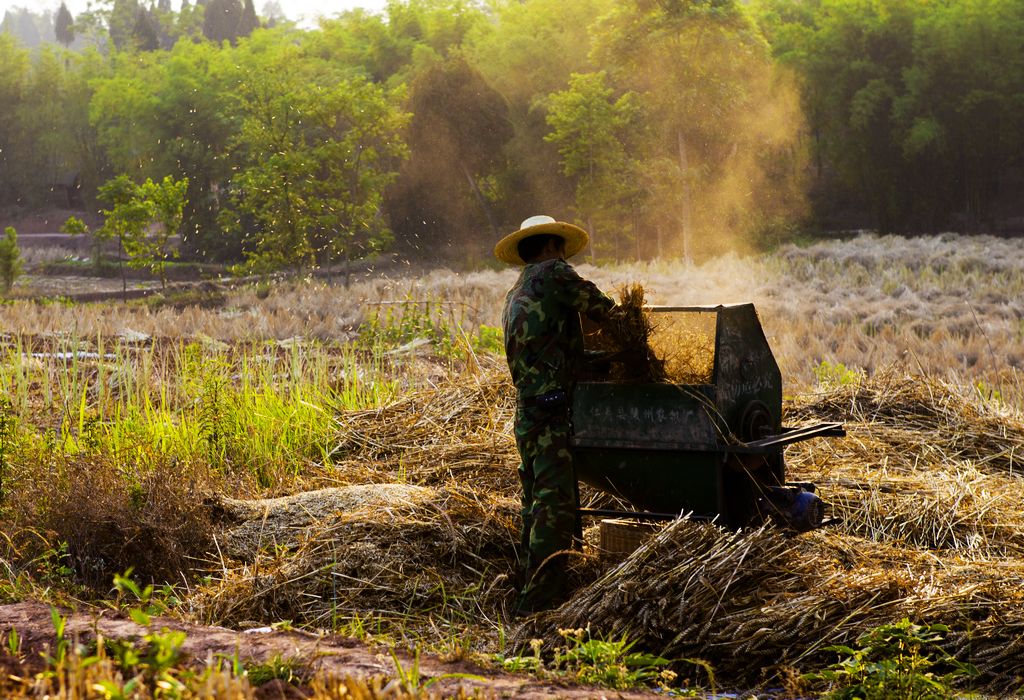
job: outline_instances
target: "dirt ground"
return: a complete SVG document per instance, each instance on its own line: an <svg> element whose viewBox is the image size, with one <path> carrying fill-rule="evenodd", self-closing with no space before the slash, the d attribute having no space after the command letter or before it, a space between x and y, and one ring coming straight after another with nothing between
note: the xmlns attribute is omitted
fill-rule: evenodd
<svg viewBox="0 0 1024 700"><path fill-rule="evenodd" d="M357 639L261 628L239 632L220 627L189 625L173 619L153 617L152 630L177 630L188 634L183 650L187 658L199 662L209 658L238 656L242 664L260 664L278 657L285 660L306 659L302 666L312 672L369 679L376 677L396 677L396 667L387 649L370 647ZM436 656L420 655L418 667L422 683L437 678L430 686L430 692L443 696L455 695L461 687L469 694L478 692L486 696L523 699L559 698L610 698L635 699L665 697L661 694L639 691L619 692L595 688L564 685L525 675L499 672L465 661L446 662ZM22 640L22 654L19 661L7 655L0 658L0 672L25 674L41 671L40 654L53 645L55 639L50 607L42 603L23 602L0 606L0 634L6 639L11 629L15 629ZM63 612L67 617L66 636L84 642L93 641L98 633L108 639L133 641L150 631L123 615L105 609L88 612ZM272 681L258 690L256 697L267 700L307 697L303 688ZM407 670L416 663L410 653L397 652L399 663ZM452 674L480 676L480 679L454 678Z"/></svg>

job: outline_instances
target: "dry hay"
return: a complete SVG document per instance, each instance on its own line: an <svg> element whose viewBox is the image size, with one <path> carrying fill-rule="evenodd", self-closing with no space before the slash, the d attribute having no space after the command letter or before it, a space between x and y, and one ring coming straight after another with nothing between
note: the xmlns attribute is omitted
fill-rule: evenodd
<svg viewBox="0 0 1024 700"><path fill-rule="evenodd" d="M645 308L644 288L639 284L634 283L622 286L619 290L620 301L615 312L601 325L601 329L594 339L594 349L612 352L616 357L608 378L613 381L627 381L645 383L666 381L664 361L656 355L649 342L653 328Z"/></svg>
<svg viewBox="0 0 1024 700"><path fill-rule="evenodd" d="M962 556L1024 556L1024 520L1020 512L1021 451L1024 446L1024 420L997 404L981 402L961 393L958 388L928 377L911 377L888 372L868 380L837 387L797 400L790 413L797 419L822 418L846 421L848 436L842 440L814 441L795 446L789 450L790 477L810 478L826 491L844 532L882 541L898 542L916 547L957 550Z"/></svg>
<svg viewBox="0 0 1024 700"><path fill-rule="evenodd" d="M397 508L420 506L437 495L433 489L405 484L368 484L315 490L284 497L249 500L218 498L211 506L221 519L231 522L219 538L221 551L227 556L252 563L261 552L274 550L281 547L293 547L326 520L350 512L372 510L386 514Z"/></svg>
<svg viewBox="0 0 1024 700"><path fill-rule="evenodd" d="M1024 444L1024 419L998 405L979 402L940 381L890 373L850 386L833 387L788 405L788 420L845 419L848 437L797 444L788 450L789 478L816 482L840 523L796 538L768 528L737 533L683 520L672 525L614 569L576 593L562 608L538 617L517 633L520 644L536 636L551 644L559 642L558 629L590 626L595 635L629 635L642 649L673 658L701 658L710 662L719 678L737 686L766 682L790 666L806 671L836 659L826 646L850 643L871 628L906 617L919 622L947 624L951 629L944 643L946 650L983 671L980 683L994 692L1019 687L1024 674L1024 520L1020 505L1021 483L1017 453Z"/></svg>
<svg viewBox="0 0 1024 700"><path fill-rule="evenodd" d="M221 578L198 591L192 600L200 616L232 625L248 621L288 619L308 625L329 627L341 620L370 617L393 617L453 608L468 616L480 614L480 605L492 613L509 593L517 530L518 502L459 486L409 491L424 499L399 498L385 505L370 499L347 510L322 515L290 540L275 547L246 552L248 562L223 561ZM263 519L257 506L253 528L258 528ZM379 493L398 490L379 487ZM359 491L351 502L366 494Z"/></svg>
<svg viewBox="0 0 1024 700"><path fill-rule="evenodd" d="M633 283L620 287L618 309L609 319L586 335L587 349L611 354L615 357L607 373L586 378L612 382L667 383L691 385L711 383L714 364L715 342L714 314L679 312L652 313L645 307L645 290L640 284Z"/></svg>
<svg viewBox="0 0 1024 700"><path fill-rule="evenodd" d="M677 384L694 385L712 383L715 357L715 330L716 314L695 312L665 312L657 314L657 321L653 323L653 331L650 341L653 352L663 359L666 381Z"/></svg>
<svg viewBox="0 0 1024 700"><path fill-rule="evenodd" d="M917 463L948 463L952 461L969 461L981 468L1024 474L1024 423L1019 415L996 402L984 402L969 394L964 395L963 388L929 376L912 376L890 369L865 380L828 388L816 394L798 398L789 410L791 419L835 420L864 424L861 431L888 448L878 454L879 461L885 457L890 465L909 470Z"/></svg>
<svg viewBox="0 0 1024 700"><path fill-rule="evenodd" d="M505 368L494 361L479 374L462 376L454 383L438 388L416 392L380 409L343 412L338 415L338 440L331 453L339 483L358 483L400 480L419 485L435 486L452 480L473 484L483 491L515 498L519 492L514 466L517 461L515 444L511 432L515 409L515 393Z"/></svg>
<svg viewBox="0 0 1024 700"><path fill-rule="evenodd" d="M906 617L951 625L945 644L949 652L978 666L992 688L1015 687L1024 671L1024 592L1024 564L992 561L973 562L869 542L821 530L796 538L767 528L735 534L707 524L677 521L611 571L580 591L560 609L538 616L518 632L519 644L533 637L556 642L559 629L589 627L596 634L615 636L625 634L642 648L672 659L699 658L711 663L717 675L738 686L766 682L789 665L807 670L835 658L823 650L829 645L850 643L870 628Z"/></svg>

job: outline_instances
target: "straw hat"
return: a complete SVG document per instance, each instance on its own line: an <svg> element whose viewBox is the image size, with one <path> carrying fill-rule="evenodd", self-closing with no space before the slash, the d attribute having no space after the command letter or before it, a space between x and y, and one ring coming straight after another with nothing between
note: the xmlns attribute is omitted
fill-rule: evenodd
<svg viewBox="0 0 1024 700"><path fill-rule="evenodd" d="M552 217L544 215L530 217L522 222L520 229L506 236L497 243L494 250L494 254L499 260L516 265L526 265L525 261L520 257L517 248L519 242L528 237L541 234L553 234L562 237L565 241L565 257L568 258L580 252L588 244L589 236L583 229L569 223L557 221Z"/></svg>

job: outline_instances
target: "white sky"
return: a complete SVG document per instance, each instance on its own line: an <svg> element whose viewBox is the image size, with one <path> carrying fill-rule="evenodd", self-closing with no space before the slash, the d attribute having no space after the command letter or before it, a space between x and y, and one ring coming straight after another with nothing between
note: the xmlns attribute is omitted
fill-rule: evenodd
<svg viewBox="0 0 1024 700"><path fill-rule="evenodd" d="M277 0L280 7L289 18L300 22L305 26L314 26L314 20L317 15L330 16L348 9L359 7L375 12L383 10L387 0ZM0 0L0 20L6 10L15 7L27 8L35 12L50 10L55 12L61 4L61 0ZM65 0L68 9L74 16L87 9L88 0ZM258 14L262 14L262 10L265 0L253 0ZM172 0L172 7L177 10L180 6L180 0ZM190 4L195 4L195 0L190 0Z"/></svg>

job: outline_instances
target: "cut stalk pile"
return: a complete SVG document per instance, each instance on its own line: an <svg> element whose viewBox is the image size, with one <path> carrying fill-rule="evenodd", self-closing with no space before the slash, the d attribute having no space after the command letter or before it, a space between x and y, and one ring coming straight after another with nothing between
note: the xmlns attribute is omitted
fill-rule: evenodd
<svg viewBox="0 0 1024 700"><path fill-rule="evenodd" d="M1024 420L994 404L984 404L940 381L888 373L855 385L827 388L786 405L786 423L830 419L846 421L847 438L799 443L786 452L790 479L816 482L840 524L796 537L769 528L737 533L686 521L675 522L622 563L601 574L593 543L575 561L574 574L585 584L560 608L530 620L516 635L521 644L537 636L553 646L561 641L558 629L589 627L595 635L628 635L641 649L672 658L699 658L710 662L718 678L740 687L769 680L788 665L807 672L835 660L826 646L851 642L870 628L902 619L950 625L946 650L983 671L978 686L1000 691L1017 685L1024 669L1024 519L1019 507L1021 487L1017 452L1024 443ZM216 622L287 619L320 625L360 617L421 622L437 614L473 621L503 619L511 596L518 507L517 460L511 435L514 393L497 362L481 374L408 397L379 410L340 413L333 473L322 485L402 484L375 491L373 502L357 501L291 524L292 535L223 563L223 576L194 597L195 606ZM236 516L251 525L272 520L258 509Z"/></svg>
<svg viewBox="0 0 1024 700"><path fill-rule="evenodd" d="M1021 512L1020 450L1024 445L1024 421L998 405L981 403L938 380L887 373L855 385L833 387L787 405L787 421L831 419L846 421L847 438L797 444L787 452L790 479L816 482L840 524L794 537L767 528L738 534L698 523L676 522L621 564L581 590L561 608L540 617L518 632L521 643L535 636L556 643L559 629L587 627L606 636L626 634L646 650L671 658L700 658L710 662L718 675L742 684L758 684L790 665L804 671L835 660L825 647L850 643L873 627L902 619L949 625L945 649L983 672L979 685L999 692L1018 687L1024 674L1024 516Z"/></svg>

